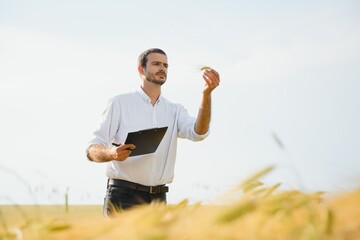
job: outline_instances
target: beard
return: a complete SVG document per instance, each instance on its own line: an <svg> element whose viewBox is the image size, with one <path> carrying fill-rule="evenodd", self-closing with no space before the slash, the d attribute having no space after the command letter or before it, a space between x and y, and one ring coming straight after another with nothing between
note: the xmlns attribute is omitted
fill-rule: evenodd
<svg viewBox="0 0 360 240"><path fill-rule="evenodd" d="M166 74L164 78L165 79L157 79L156 75L152 74L153 75L146 76L146 80L149 82L151 82L157 85L161 85L160 86L164 84L166 81Z"/></svg>

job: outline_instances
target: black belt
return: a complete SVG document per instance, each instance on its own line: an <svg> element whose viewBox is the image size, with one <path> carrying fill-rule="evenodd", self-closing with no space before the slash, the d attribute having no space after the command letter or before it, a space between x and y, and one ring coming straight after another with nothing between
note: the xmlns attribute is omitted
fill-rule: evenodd
<svg viewBox="0 0 360 240"><path fill-rule="evenodd" d="M146 192L151 194L155 194L164 193L168 192L169 190L168 186L163 185L153 186L147 186L123 180L109 178L108 183L109 184L115 186L124 187L140 191Z"/></svg>

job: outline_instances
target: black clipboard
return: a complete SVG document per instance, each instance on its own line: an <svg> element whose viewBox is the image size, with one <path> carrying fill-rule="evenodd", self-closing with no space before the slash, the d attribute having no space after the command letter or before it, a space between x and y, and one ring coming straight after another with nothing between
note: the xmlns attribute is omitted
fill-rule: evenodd
<svg viewBox="0 0 360 240"><path fill-rule="evenodd" d="M129 132L126 139L125 144L133 144L137 147L131 152L130 157L134 156L147 154L154 153L157 149L166 132L168 127L162 127L160 128L156 128L146 129L134 132Z"/></svg>

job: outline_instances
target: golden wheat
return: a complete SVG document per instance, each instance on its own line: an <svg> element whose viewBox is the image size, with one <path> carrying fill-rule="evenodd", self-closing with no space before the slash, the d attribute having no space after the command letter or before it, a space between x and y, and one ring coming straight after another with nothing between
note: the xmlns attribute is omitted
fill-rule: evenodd
<svg viewBox="0 0 360 240"><path fill-rule="evenodd" d="M250 177L236 188L242 193L235 194L238 198L230 204L190 204L185 200L175 205L166 205L158 203L136 207L131 210L120 213L112 219L106 219L101 216L101 206L68 206L68 214L63 206L49 207L42 206L42 219L31 218L31 208L23 209L27 211L27 220L19 214L17 219L8 217L14 213L14 208L1 206L2 213L5 219L0 235L0 240L25 239L92 239L96 240L105 239L167 239L171 240L194 239L270 239L335 239L360 239L360 189L352 192L326 198L322 192L310 193L305 193L298 191L278 191L279 183L266 188L258 179L269 172L273 168L267 168Z"/></svg>

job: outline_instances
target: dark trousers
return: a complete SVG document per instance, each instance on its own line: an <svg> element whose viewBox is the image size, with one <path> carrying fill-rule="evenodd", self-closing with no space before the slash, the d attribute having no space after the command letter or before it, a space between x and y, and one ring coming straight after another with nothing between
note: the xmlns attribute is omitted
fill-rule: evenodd
<svg viewBox="0 0 360 240"><path fill-rule="evenodd" d="M104 204L103 208L104 216L112 216L116 213L131 208L131 207L143 204L148 204L154 201L157 201L166 203L166 193L161 193L153 194L146 192L133 189L127 187L121 186L112 185L108 183L106 195L104 199Z"/></svg>

